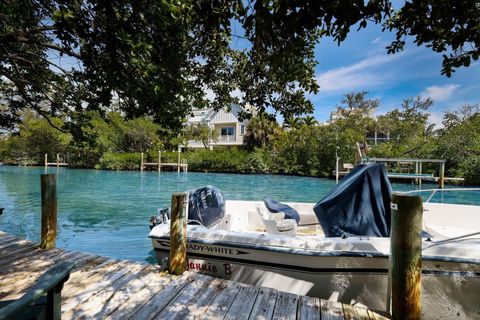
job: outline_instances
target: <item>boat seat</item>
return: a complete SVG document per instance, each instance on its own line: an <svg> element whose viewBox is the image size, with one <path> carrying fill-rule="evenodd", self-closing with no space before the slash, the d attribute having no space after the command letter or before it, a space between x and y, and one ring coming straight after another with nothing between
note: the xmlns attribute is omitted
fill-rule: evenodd
<svg viewBox="0 0 480 320"><path fill-rule="evenodd" d="M286 215L282 212L271 213L262 209L261 207L257 206L256 208L259 215L265 227L266 232L271 234L284 235L292 236L296 234L297 228L297 223L295 219L284 219Z"/></svg>

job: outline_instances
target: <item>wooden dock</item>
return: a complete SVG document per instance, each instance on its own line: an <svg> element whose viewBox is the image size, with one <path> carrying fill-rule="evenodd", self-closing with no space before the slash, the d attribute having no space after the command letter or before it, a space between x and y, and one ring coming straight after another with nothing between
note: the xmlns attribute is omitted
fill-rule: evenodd
<svg viewBox="0 0 480 320"><path fill-rule="evenodd" d="M16 237L0 231L0 301L20 298L48 268L61 261L76 261L76 266L61 292L62 319L297 319L326 319L335 320L348 319L369 320L388 319L372 311L340 303L286 293L266 288L259 288L239 283L188 272L180 276L174 276L160 271L158 266L132 261L111 259L91 254L57 249L41 250L37 244Z"/></svg>
<svg viewBox="0 0 480 320"><path fill-rule="evenodd" d="M181 160L180 153L181 155L180 147L177 152L177 162L175 163L162 163L161 160L161 151L158 152L158 161L156 162L145 162L144 159L144 154L142 151L141 156L140 170L142 171L147 167L157 167L158 172L160 172L162 167L172 167L177 168L177 172L181 172L179 171L182 170L185 172L189 171L188 170L188 165L186 161L185 160Z"/></svg>
<svg viewBox="0 0 480 320"><path fill-rule="evenodd" d="M48 166L65 167L69 166L69 164L61 161L60 156L58 153L56 156L56 162L48 162L48 155L49 154L45 153L44 158L44 164L46 169Z"/></svg>

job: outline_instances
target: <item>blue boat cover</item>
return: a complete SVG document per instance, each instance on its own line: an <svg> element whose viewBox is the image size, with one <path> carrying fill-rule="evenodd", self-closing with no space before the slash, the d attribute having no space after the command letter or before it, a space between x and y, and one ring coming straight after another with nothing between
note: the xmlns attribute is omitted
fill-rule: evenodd
<svg viewBox="0 0 480 320"><path fill-rule="evenodd" d="M388 179L386 170L384 165L379 163L370 163L372 164L361 165L356 167L348 174L320 201L314 207L314 211L326 237L362 236L388 237L390 233L391 213L390 206L392 189Z"/></svg>
<svg viewBox="0 0 480 320"><path fill-rule="evenodd" d="M224 198L220 190L213 186L206 186L195 190L189 191L189 196L188 219L200 222L200 223L206 227L210 227L218 223L225 216L225 203Z"/></svg>
<svg viewBox="0 0 480 320"><path fill-rule="evenodd" d="M285 214L285 218L288 219L295 219L298 224L300 220L300 218L299 213L294 209L287 205L268 197L264 199L264 203L266 207L269 211L273 213L282 212Z"/></svg>

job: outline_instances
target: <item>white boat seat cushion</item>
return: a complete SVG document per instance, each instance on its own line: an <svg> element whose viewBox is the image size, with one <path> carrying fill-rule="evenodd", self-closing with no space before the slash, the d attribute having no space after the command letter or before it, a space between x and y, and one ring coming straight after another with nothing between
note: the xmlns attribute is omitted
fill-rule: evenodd
<svg viewBox="0 0 480 320"><path fill-rule="evenodd" d="M286 220L278 221L277 223L277 227L278 231L283 232L281 233L288 231L296 230L297 224L295 220L293 219L284 219Z"/></svg>
<svg viewBox="0 0 480 320"><path fill-rule="evenodd" d="M283 212L271 213L258 206L256 208L259 215L262 220L266 230L269 234L287 235L291 236L296 234L297 224L294 219L284 219L285 215Z"/></svg>

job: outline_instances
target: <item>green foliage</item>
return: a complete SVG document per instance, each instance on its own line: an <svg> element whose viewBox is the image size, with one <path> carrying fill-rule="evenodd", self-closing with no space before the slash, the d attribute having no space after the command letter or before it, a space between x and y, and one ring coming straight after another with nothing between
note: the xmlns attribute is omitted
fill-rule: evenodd
<svg viewBox="0 0 480 320"><path fill-rule="evenodd" d="M337 107L337 111L344 119L348 119L354 121L358 119L369 118L373 113L379 104L379 99L367 99L368 92L364 91L358 93L350 92L352 93L345 94L341 102L342 104Z"/></svg>
<svg viewBox="0 0 480 320"><path fill-rule="evenodd" d="M127 152L142 152L151 149L157 149L162 147L158 134L160 127L147 118L136 118L128 121L117 112L111 112L107 114L106 118L100 117L98 113L93 113L91 120L87 124L83 126L83 130L92 137L91 145L101 153L108 152L116 152L120 153Z"/></svg>
<svg viewBox="0 0 480 320"><path fill-rule="evenodd" d="M443 52L442 73L450 77L455 68L468 67L472 60L478 60L480 53L479 21L480 13L480 7L477 0L455 1L411 1L407 2L385 22L385 28L396 32L396 39L387 49L390 54L404 49L406 35L415 37L414 43L419 46L424 45L431 48L435 52Z"/></svg>
<svg viewBox="0 0 480 320"><path fill-rule="evenodd" d="M443 55L443 73L449 76L458 67L467 66L480 55L480 30L477 26L480 9L477 0L453 1L407 1L394 9L389 1L250 1L246 7L243 1L201 1L182 0L178 1L122 0L112 2L104 1L13 0L0 2L2 21L0 25L0 91L6 106L0 113L0 127L12 127L22 119L19 112L29 107L46 118L68 113L73 119L72 110L103 110L114 107L130 118L148 116L163 127L178 132L182 121L192 108L208 105L203 89L208 88L216 95L212 105L218 109L236 101L244 105L254 105L260 112L271 108L285 118L313 112L313 104L306 98L308 93L316 93L319 89L315 76L314 47L322 37L331 37L339 43L345 40L351 30L365 28L370 21L396 33L396 38L387 49L390 54L403 50L407 37L413 37L416 45L424 45ZM68 57L75 70L65 69L56 63L55 55ZM233 43L238 36L248 43L237 48ZM242 102L232 96L235 89L243 95ZM238 23L245 35L234 34ZM71 129L78 124L73 122L66 125Z"/></svg>
<svg viewBox="0 0 480 320"><path fill-rule="evenodd" d="M192 171L215 172L243 172L243 166L248 157L248 152L240 150L236 148L230 149L217 149L213 151L209 150L199 150L186 153L189 167Z"/></svg>
<svg viewBox="0 0 480 320"><path fill-rule="evenodd" d="M6 161L9 162L25 164L43 164L45 152L49 154L50 158L55 157L57 153L61 154L65 154L68 145L71 140L71 136L67 133L63 133L54 128L44 119L36 118L32 112L26 112L24 115L24 121L20 126L20 131L16 134L9 136L8 140L3 142L3 153ZM51 121L58 126L62 126L62 121L57 118L52 118Z"/></svg>
<svg viewBox="0 0 480 320"><path fill-rule="evenodd" d="M248 149L252 150L259 147L265 147L273 141L280 132L280 127L276 121L276 120L266 114L262 113L251 119L247 126L246 131L244 138L246 145Z"/></svg>
<svg viewBox="0 0 480 320"><path fill-rule="evenodd" d="M136 153L114 153L106 152L100 159L98 165L95 167L98 169L121 170L139 170L140 168L141 158L140 154Z"/></svg>
<svg viewBox="0 0 480 320"><path fill-rule="evenodd" d="M371 152L372 156L377 156L421 158L429 158L433 156L431 149L435 142L433 128L433 126L428 124L428 119L429 115L428 110L432 104L431 99L423 99L417 97L414 99L405 99L402 103L401 107L393 110L384 115L379 116L375 125L376 130L380 132L389 134L390 140L377 146L371 148Z"/></svg>
<svg viewBox="0 0 480 320"><path fill-rule="evenodd" d="M219 133L215 129L210 127L206 124L200 123L191 125L187 125L184 129L183 135L187 141L190 140L201 142L204 146L206 150L209 148L210 143L214 143L218 141L219 137Z"/></svg>
<svg viewBox="0 0 480 320"><path fill-rule="evenodd" d="M341 107L341 117L330 123L319 125L308 118L289 117L287 128L282 128L270 117L263 115L252 118L247 130L246 140L250 149L224 148L193 150L181 153L181 159L187 161L190 171L287 174L324 177L331 176L335 166L335 156L339 155L341 163L355 163L356 143L363 141L374 130L389 134L391 140L370 146L369 156L376 157L440 158L447 160L446 171L447 176L465 177L467 183L478 185L480 144L480 105L467 105L454 112L444 113L444 128L434 131L428 120L428 110L433 102L417 98L404 100L400 107L374 119L367 115L378 102L367 98L366 93L352 94L347 94ZM37 118L34 112L25 112L18 132L4 136L0 140L0 161L24 164L42 164L44 153L49 153L50 159L57 153L67 157L71 166L118 170L138 170L140 165L140 152L144 152L144 161L157 163L158 159L158 150L162 150L162 162L177 163L179 153L165 150L175 150L180 140L191 139L193 135L178 135L155 124L147 118L126 119L116 112L110 112L103 116L96 112L79 113L74 120L80 125L81 131L73 131L73 136L53 128L46 119ZM437 173L438 167L424 164L423 173ZM58 118L50 118L55 126L61 127L64 123ZM197 137L208 131L198 127L199 131Z"/></svg>
<svg viewBox="0 0 480 320"><path fill-rule="evenodd" d="M246 173L268 173L272 170L270 169L271 163L269 163L269 154L263 149L257 149L249 153L246 159L244 164L239 168L241 168L241 172Z"/></svg>
<svg viewBox="0 0 480 320"><path fill-rule="evenodd" d="M439 131L437 145L435 152L436 156L447 160L446 166L447 172L459 175L463 175L471 181L475 181L476 179L473 174L479 170L476 166L478 165L478 156L480 153L480 113L478 109L478 105L473 106L466 106L456 112L444 114L444 120L445 128Z"/></svg>
<svg viewBox="0 0 480 320"><path fill-rule="evenodd" d="M467 184L476 185L480 185L480 157L477 153L477 155L470 156L468 159L462 162L459 168L459 170L464 177L465 179L465 183Z"/></svg>
<svg viewBox="0 0 480 320"><path fill-rule="evenodd" d="M305 117L297 117L291 116L285 119L284 123L284 127L286 128L297 129L304 125L309 126L318 125L318 121L312 116L308 116L308 115Z"/></svg>

